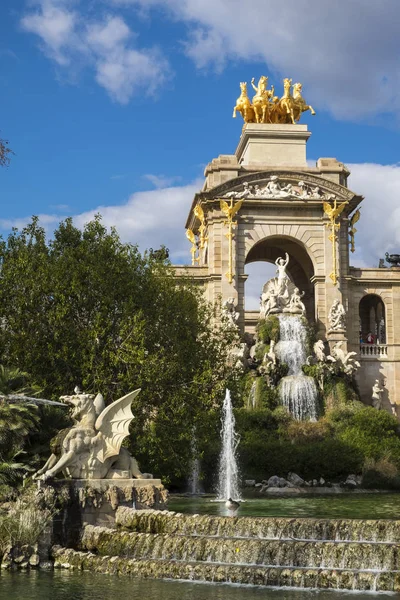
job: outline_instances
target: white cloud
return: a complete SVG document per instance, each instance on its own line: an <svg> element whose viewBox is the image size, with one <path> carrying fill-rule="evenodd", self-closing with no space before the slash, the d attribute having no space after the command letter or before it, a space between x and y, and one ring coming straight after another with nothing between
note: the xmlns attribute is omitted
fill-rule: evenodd
<svg viewBox="0 0 400 600"><path fill-rule="evenodd" d="M190 184L183 186L168 187L161 189L133 193L126 203L118 206L98 206L92 210L72 216L76 227L82 227L98 213L102 214L103 222L107 227L115 226L123 241L138 244L142 251L150 247L155 249L163 245L170 249L170 257L173 262L189 264L190 258L190 245L186 238L184 225L195 193L201 189L202 181L198 180ZM56 228L62 217L55 214L39 215L41 225L50 233ZM8 230L14 227L23 228L29 220L29 216L24 219L0 219L0 229Z"/></svg>
<svg viewBox="0 0 400 600"><path fill-rule="evenodd" d="M199 179L187 185L178 185L147 191L133 193L124 205L97 206L92 210L72 216L76 225L81 227L97 213L102 214L104 225L116 227L123 240L138 244L141 250L151 247L156 248L163 244L169 248L172 261L179 263L190 263L189 244L185 236L184 226L194 194L201 189L203 181ZM356 266L376 267L387 251L400 252L400 165L358 164L348 165L352 173L349 182L349 187L358 194L365 195L365 199L361 205L361 220L357 223L356 246L356 253L350 257L351 263ZM253 304L257 304L261 285L270 277L266 275L269 265L255 265L248 265L246 271L251 274L245 293L253 299ZM38 215L42 224L48 231L52 231L61 219L61 215L53 213ZM14 226L21 228L29 221L28 217L24 219L0 219L0 229L7 230Z"/></svg>
<svg viewBox="0 0 400 600"><path fill-rule="evenodd" d="M24 16L21 20L21 25L24 30L34 33L40 37L43 43L42 47L46 54L53 59L60 65L68 65L70 62L70 57L67 51L67 47L76 46L77 42L75 32L77 25L78 17L76 13L68 8L68 7L51 0L43 0L38 10Z"/></svg>
<svg viewBox="0 0 400 600"><path fill-rule="evenodd" d="M76 69L78 64L93 68L96 82L106 90L113 100L126 105L139 87L142 94L143 87L146 94L154 94L170 75L170 68L168 62L156 48L141 48L131 47L136 37L121 17L110 15L94 20L72 8L68 0L36 0L36 8L21 19L21 25L23 29L40 37L43 51L61 67L72 69Z"/></svg>
<svg viewBox="0 0 400 600"><path fill-rule="evenodd" d="M305 97L317 110L327 108L339 118L358 118L385 112L396 113L400 107L400 64L398 59L400 48L400 38L398 34L399 0L349 0L345 2L322 2L318 0L246 0L135 0L107 0L111 5L138 6L148 10L154 6L169 11L171 17L188 25L188 33L185 45L186 52L200 68L211 64L220 69L231 60L265 61L277 87L282 76L288 76L303 82ZM249 64L249 78L259 76Z"/></svg>
<svg viewBox="0 0 400 600"><path fill-rule="evenodd" d="M156 188L161 188L168 187L174 183L179 182L182 178L179 176L170 176L151 174L146 174L142 176L153 184L152 185Z"/></svg>
<svg viewBox="0 0 400 600"><path fill-rule="evenodd" d="M351 259L351 264L358 266L377 267L380 258L384 258L385 252L394 250L397 254L400 250L400 210L399 206L400 190L400 165L352 164L347 165L351 171L351 175L349 179L349 186L354 192L366 196L361 205L361 220L355 225L358 231L356 235L356 251Z"/></svg>

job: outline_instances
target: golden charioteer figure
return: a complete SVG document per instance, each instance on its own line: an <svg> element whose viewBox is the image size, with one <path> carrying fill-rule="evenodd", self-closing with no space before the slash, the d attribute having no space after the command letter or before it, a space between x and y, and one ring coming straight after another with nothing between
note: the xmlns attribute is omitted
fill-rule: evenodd
<svg viewBox="0 0 400 600"><path fill-rule="evenodd" d="M307 104L302 95L302 84L298 83L292 84L292 79L286 78L283 80L284 86L284 93L282 97L276 96L274 86L267 90L268 76L261 76L256 87L253 77L251 84L256 93L251 102L248 96L246 82L240 82L241 94L237 100L233 110L233 117L236 117L236 111L241 114L245 123L270 123L274 124L283 123L290 123L294 124L299 121L302 113L308 110L315 116L315 112L312 106Z"/></svg>

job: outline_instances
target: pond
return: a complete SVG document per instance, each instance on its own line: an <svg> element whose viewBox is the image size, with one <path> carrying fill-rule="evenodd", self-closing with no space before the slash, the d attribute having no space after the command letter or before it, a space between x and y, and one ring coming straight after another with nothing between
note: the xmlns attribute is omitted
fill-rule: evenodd
<svg viewBox="0 0 400 600"><path fill-rule="evenodd" d="M367 600L375 597L386 598L394 598L394 594L356 592L356 596L351 592L320 591L281 589L272 589L231 585L194 583L188 582L141 579L86 573L54 572L21 572L9 573L3 571L0 576L0 598L7 600L114 600L118 598L125 600L144 598L148 600L214 600L337 600L345 596L349 598L354 597L358 600Z"/></svg>
<svg viewBox="0 0 400 600"><path fill-rule="evenodd" d="M238 512L238 516L253 516L286 517L294 518L299 517L338 519L352 518L357 519L400 519L400 494L350 494L323 496L285 497L251 498L242 502ZM213 496L186 497L176 495L170 497L168 505L169 510L178 512L217 515L227 515L227 510L223 503L213 501Z"/></svg>

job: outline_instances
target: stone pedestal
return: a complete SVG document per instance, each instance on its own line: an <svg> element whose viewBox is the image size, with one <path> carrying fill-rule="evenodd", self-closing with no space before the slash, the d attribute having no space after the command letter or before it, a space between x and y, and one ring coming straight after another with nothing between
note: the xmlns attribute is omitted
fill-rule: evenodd
<svg viewBox="0 0 400 600"><path fill-rule="evenodd" d="M115 514L118 507L123 506L138 510L149 509L165 510L167 506L168 492L162 484L160 479L103 479L81 480L63 480L57 481L53 484L60 496L65 499L64 507L54 520L54 534L55 542L63 545L72 546L77 545L82 527L89 524L109 527L113 527L115 523Z"/></svg>
<svg viewBox="0 0 400 600"><path fill-rule="evenodd" d="M246 124L243 129L241 137L235 154L239 163L243 166L255 167L260 166L266 167L270 166L279 167L307 167L306 154L306 143L311 134L307 129L307 125L275 124Z"/></svg>
<svg viewBox="0 0 400 600"><path fill-rule="evenodd" d="M347 352L347 343L346 332L343 328L338 330L328 330L327 335L327 340L329 344L330 351L333 351L332 350L336 343L340 341L343 343L342 346L343 351Z"/></svg>

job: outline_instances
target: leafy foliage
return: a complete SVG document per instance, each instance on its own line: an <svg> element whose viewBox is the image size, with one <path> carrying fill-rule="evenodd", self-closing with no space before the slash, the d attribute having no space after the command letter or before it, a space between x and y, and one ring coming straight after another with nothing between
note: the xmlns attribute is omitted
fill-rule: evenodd
<svg viewBox="0 0 400 600"><path fill-rule="evenodd" d="M9 165L10 161L10 155L14 153L13 152L9 146L8 144L9 144L7 140L0 138L0 167L5 167Z"/></svg>
<svg viewBox="0 0 400 600"><path fill-rule="evenodd" d="M362 486L369 489L381 488L386 489L400 489L400 484L399 469L393 461L390 454L384 454L378 460L367 458L364 464L362 478Z"/></svg>
<svg viewBox="0 0 400 600"><path fill-rule="evenodd" d="M29 433L37 427L38 419L36 407L32 405L11 403L4 399L0 399L0 485L15 485L21 478L27 467L23 450Z"/></svg>
<svg viewBox="0 0 400 600"><path fill-rule="evenodd" d="M234 378L227 366L227 357L232 339L232 334L213 331L212 311L189 281L180 280L178 285L172 268L165 259L166 253L140 254L136 246L122 243L115 229L107 231L98 216L80 231L69 218L61 223L49 242L36 217L20 232L15 229L0 247L2 285L0 289L0 310L3 317L3 326L0 331L0 352L8 362L26 370L40 386L45 397L54 399L80 385L88 392L102 392L108 403L138 387L143 388L133 407L134 415L130 445L143 468L165 476L165 481L180 481L187 476L192 430L208 411L220 405L228 378Z"/></svg>
<svg viewBox="0 0 400 600"><path fill-rule="evenodd" d="M271 315L266 318L267 319L262 319L258 322L257 327L257 333L258 339L266 344L270 344L271 340L278 342L280 334L280 325L278 317Z"/></svg>

